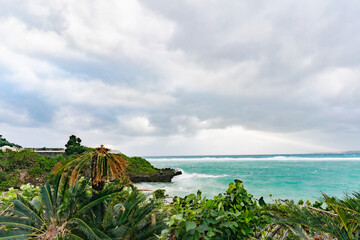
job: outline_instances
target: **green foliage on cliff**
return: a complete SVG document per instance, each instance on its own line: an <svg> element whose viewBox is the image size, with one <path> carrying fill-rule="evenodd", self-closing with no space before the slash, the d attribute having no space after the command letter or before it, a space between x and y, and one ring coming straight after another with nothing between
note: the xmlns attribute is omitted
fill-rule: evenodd
<svg viewBox="0 0 360 240"><path fill-rule="evenodd" d="M122 158L128 162L128 164L126 168L126 172L129 173L155 173L159 170L156 168L149 162L145 159L140 157L129 157L123 154L119 154Z"/></svg>
<svg viewBox="0 0 360 240"><path fill-rule="evenodd" d="M0 138L0 147L4 146L8 146L13 147L21 148L21 146L7 141L5 138L1 137Z"/></svg>
<svg viewBox="0 0 360 240"><path fill-rule="evenodd" d="M28 182L29 181L34 184L35 183L41 183L45 181L48 175L56 164L64 159L63 155L59 155L55 157L50 157L40 156L36 153L32 151L27 149L28 150L22 150L18 152L8 150L4 152L0 150L0 191L6 190L11 187L19 186Z"/></svg>

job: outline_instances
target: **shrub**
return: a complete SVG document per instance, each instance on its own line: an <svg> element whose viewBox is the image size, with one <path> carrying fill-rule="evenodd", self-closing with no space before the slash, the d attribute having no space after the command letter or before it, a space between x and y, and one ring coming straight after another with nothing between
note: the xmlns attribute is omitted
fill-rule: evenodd
<svg viewBox="0 0 360 240"><path fill-rule="evenodd" d="M11 205L12 201L16 199L17 195L17 194L21 194L25 200L29 201L33 199L35 197L39 195L40 189L39 187L35 187L35 186L28 183L29 184L22 185L19 189L9 188L8 191L3 192L0 197L0 210L2 211L6 209Z"/></svg>
<svg viewBox="0 0 360 240"><path fill-rule="evenodd" d="M169 228L162 233L162 239L192 239L196 240L201 239L248 239L259 235L263 227L270 222L270 218L259 211L259 207L253 197L245 190L241 181L235 179L235 183L230 183L228 189L225 194L220 194L212 199L207 200L204 196L203 198L200 191L196 194L191 194L183 198L175 197L174 201L171 205L173 215L167 223Z"/></svg>
<svg viewBox="0 0 360 240"><path fill-rule="evenodd" d="M131 173L155 173L159 170L152 166L146 159L139 157L129 157L123 154L120 154L120 156L128 162L128 164L126 168L126 172Z"/></svg>
<svg viewBox="0 0 360 240"><path fill-rule="evenodd" d="M154 191L153 194L154 198L157 199L161 200L166 198L166 197L169 195L165 194L165 189L158 189Z"/></svg>
<svg viewBox="0 0 360 240"><path fill-rule="evenodd" d="M54 157L50 157L40 156L36 153L30 150L22 150L18 152L8 150L4 152L0 150L0 190L5 190L10 187L19 186L19 183L21 183L20 173L26 171L27 171L32 178L34 178L33 180L26 178L26 179L33 183L36 183L44 181L53 168L58 162L63 160L65 158L61 155Z"/></svg>

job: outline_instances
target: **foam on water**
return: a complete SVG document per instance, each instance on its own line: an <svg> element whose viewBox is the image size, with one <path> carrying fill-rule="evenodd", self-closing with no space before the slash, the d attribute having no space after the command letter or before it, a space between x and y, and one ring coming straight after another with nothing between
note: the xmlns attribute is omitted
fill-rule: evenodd
<svg viewBox="0 0 360 240"><path fill-rule="evenodd" d="M182 169L178 168L177 171L181 171L182 173L182 174L175 177L174 180L175 181L180 181L188 179L208 178L219 178L228 177L230 176L226 174L218 175L205 174L195 173L188 173L186 172Z"/></svg>
<svg viewBox="0 0 360 240"><path fill-rule="evenodd" d="M188 173L182 170L182 175L178 175L173 178L171 183L142 183L136 184L137 188L153 191L157 189L165 189L167 194L171 196L184 196L192 193L196 193L198 190L205 191L208 196L213 196L223 191L224 185L215 180L219 178L229 177L225 174L221 175L202 174L192 173ZM212 186L209 190L208 185Z"/></svg>
<svg viewBox="0 0 360 240"><path fill-rule="evenodd" d="M278 155L280 156L266 157L212 157L188 157L184 158L178 157L170 157L166 158L154 157L148 157L147 159L152 161L153 162L168 162L169 160L174 161L183 161L181 162L188 161L218 161L222 162L227 161L360 161L360 157L324 157L320 158L302 157L282 156Z"/></svg>
<svg viewBox="0 0 360 240"><path fill-rule="evenodd" d="M360 191L360 154L311 154L307 155L265 155L261 156L257 155L239 156L194 156L172 157L150 157L146 158L156 167L160 168L169 167L181 170L184 174L174 177L171 183L142 183L137 185L144 189L154 190L161 188L166 190L167 194L174 196L184 196L191 193L195 193L200 189L206 196L210 197L226 191L228 184L235 179L239 179L243 181L246 189L257 198L263 196L269 200L269 193L275 198L287 198L296 200L301 199L317 199L321 196L321 192L336 196L342 196L344 192Z"/></svg>

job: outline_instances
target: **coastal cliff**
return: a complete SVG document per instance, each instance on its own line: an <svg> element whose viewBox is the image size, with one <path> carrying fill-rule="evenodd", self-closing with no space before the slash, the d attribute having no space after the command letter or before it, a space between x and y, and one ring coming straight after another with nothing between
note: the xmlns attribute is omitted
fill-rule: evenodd
<svg viewBox="0 0 360 240"><path fill-rule="evenodd" d="M182 171L177 171L173 169L169 168L163 168L165 169L160 169L156 172L152 173L128 173L128 177L130 178L131 182L135 183L144 182L171 182L172 178L175 176L183 174L180 172Z"/></svg>
<svg viewBox="0 0 360 240"><path fill-rule="evenodd" d="M42 156L30 149L24 149L19 151L13 151L9 150L3 151L0 150L0 191L4 191L11 187L18 188L22 185L29 183L33 185L40 185L44 184L50 175L54 166L60 162L66 161L70 157L61 154L54 157ZM168 168L160 169L156 168L144 158L138 157L129 157L123 154L117 154L120 156L127 162L125 173L133 183L146 182L170 182L173 177L181 174L181 172Z"/></svg>
<svg viewBox="0 0 360 240"><path fill-rule="evenodd" d="M176 171L175 169L167 168L160 169L156 168L150 163L145 159L140 157L129 157L123 154L119 155L128 162L128 166L126 168L126 175L130 178L131 182L135 183L144 182L171 182L171 180L174 176L181 175L181 171Z"/></svg>

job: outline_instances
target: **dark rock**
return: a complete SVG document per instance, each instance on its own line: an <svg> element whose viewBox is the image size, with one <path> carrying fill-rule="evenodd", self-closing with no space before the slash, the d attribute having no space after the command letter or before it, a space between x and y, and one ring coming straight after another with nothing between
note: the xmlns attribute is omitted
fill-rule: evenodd
<svg viewBox="0 0 360 240"><path fill-rule="evenodd" d="M177 171L173 169L169 168L165 168L163 169L159 169L159 171L155 173L128 173L128 177L130 178L131 182L135 183L144 182L171 182L171 179L175 176L183 174L180 172L182 171Z"/></svg>

